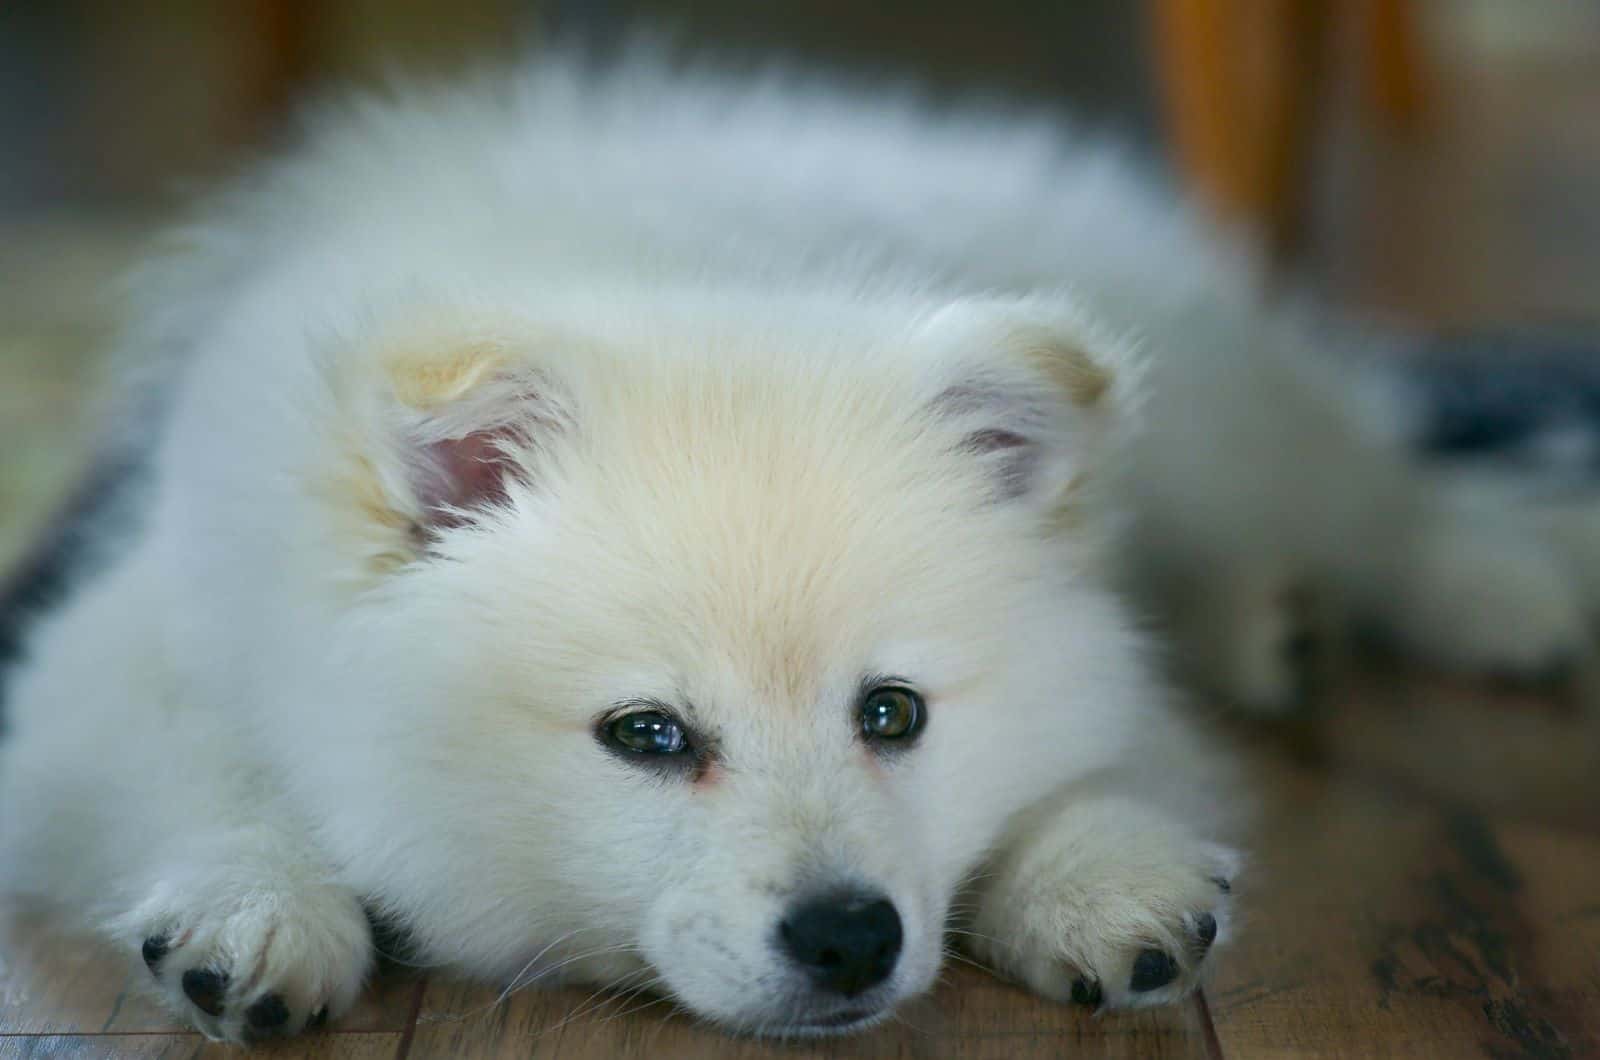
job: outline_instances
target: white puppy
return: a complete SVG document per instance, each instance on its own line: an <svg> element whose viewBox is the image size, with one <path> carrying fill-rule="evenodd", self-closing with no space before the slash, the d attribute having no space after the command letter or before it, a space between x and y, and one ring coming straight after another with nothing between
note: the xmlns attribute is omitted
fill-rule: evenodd
<svg viewBox="0 0 1600 1060"><path fill-rule="evenodd" d="M324 116L309 144L220 197L144 275L130 355L172 363L167 412L123 531L65 601L36 620L9 683L10 732L0 748L0 848L6 885L84 910L207 1035L233 1039L296 1031L352 1004L374 959L366 909L406 931L409 956L505 981L572 979L660 988L706 1018L743 1031L801 1035L863 1028L934 982L949 922L981 959L1048 996L1124 1006L1170 1000L1193 988L1211 943L1225 935L1236 855L1211 841L1214 801L1176 779L1211 763L1173 719L1116 581L1129 576L1205 634L1212 676L1241 700L1277 708L1293 696L1291 589L1324 582L1425 649L1466 664L1536 665L1574 647L1581 625L1559 579L1494 534L1440 518L1396 448L1365 430L1353 389L1308 354L1308 326L1254 300L1251 270L1102 147L1074 141L1051 122L991 113L939 116L801 85L674 75L644 63L598 78L553 58L510 76L353 104ZM1516 620L1454 623L1478 592Z"/></svg>

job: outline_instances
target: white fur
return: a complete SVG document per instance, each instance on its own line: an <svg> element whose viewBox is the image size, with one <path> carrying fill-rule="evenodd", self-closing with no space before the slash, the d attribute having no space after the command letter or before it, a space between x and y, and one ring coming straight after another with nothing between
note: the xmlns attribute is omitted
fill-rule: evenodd
<svg viewBox="0 0 1600 1060"><path fill-rule="evenodd" d="M1454 631L1450 602L1515 540L1432 552L1441 521L1397 449L1366 429L1354 390L1311 354L1312 325L1255 300L1252 269L1105 147L1068 136L1052 121L991 112L944 116L781 81L670 75L646 62L600 80L544 57L513 76L351 103L324 116L310 144L219 198L144 277L131 357L179 353L142 529L106 571L40 625L11 691L12 735L0 749L0 843L9 884L86 910L131 954L152 934L175 940L154 980L209 1035L245 1037L244 1009L271 991L285 995L295 1030L322 1006L348 1007L371 960L357 896L408 927L419 959L514 983L563 977L659 987L729 1027L798 1035L853 1005L883 1013L933 983L952 900L966 886L975 950L1052 997L1096 979L1113 1005L1168 999L1197 981L1196 918L1229 919L1224 887L1238 857L1207 838L1216 804L1173 779L1213 758L1173 721L1116 579L1163 600L1251 600L1201 623L1225 690L1265 708L1288 702L1294 676L1278 663L1284 593L1311 582L1370 612L1410 579L1419 604L1397 611L1415 643L1465 665L1530 664L1575 642L1574 622L1533 584L1492 583L1544 623ZM772 942L785 910L808 893L847 882L883 891L900 910L906 945L892 978L848 1006L815 992ZM596 718L645 697L674 705L716 743L717 763L701 781L644 772L601 749ZM504 502L417 537L449 471L430 446L495 429L516 473ZM931 719L917 747L880 759L857 739L851 704L865 674L897 675L926 693ZM1151 946L1174 950L1182 975L1158 991L1131 991L1128 969ZM206 966L230 971L222 1016L188 1005L181 973Z"/></svg>

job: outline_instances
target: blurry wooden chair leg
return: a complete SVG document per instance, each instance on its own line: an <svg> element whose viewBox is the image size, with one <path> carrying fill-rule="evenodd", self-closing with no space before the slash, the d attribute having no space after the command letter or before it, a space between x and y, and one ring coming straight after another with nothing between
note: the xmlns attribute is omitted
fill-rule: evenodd
<svg viewBox="0 0 1600 1060"><path fill-rule="evenodd" d="M251 0L237 4L235 19L237 37L234 53L238 83L238 110L234 135L240 143L253 144L276 129L287 111L307 86L313 73L316 30L319 8L315 0Z"/></svg>
<svg viewBox="0 0 1600 1060"><path fill-rule="evenodd" d="M1418 125L1426 108L1426 70L1417 20L1418 14L1415 0L1364 0L1361 40L1365 50L1367 97L1379 121L1391 131L1411 131Z"/></svg>
<svg viewBox="0 0 1600 1060"><path fill-rule="evenodd" d="M1280 253L1290 249L1299 235L1306 157L1321 85L1327 6L1324 0L1149 0L1159 85L1176 162L1195 191L1225 220L1247 223L1261 232L1271 250Z"/></svg>

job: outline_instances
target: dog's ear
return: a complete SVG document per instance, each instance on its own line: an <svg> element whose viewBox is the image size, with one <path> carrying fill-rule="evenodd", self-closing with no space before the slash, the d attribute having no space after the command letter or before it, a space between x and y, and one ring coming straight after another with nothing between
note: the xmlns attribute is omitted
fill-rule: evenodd
<svg viewBox="0 0 1600 1060"><path fill-rule="evenodd" d="M943 374L930 408L960 449L984 466L998 501L1028 500L1058 512L1105 458L1115 436L1132 424L1139 361L1130 344L1116 338L1068 301L983 299L958 302L940 310L925 325Z"/></svg>
<svg viewBox="0 0 1600 1060"><path fill-rule="evenodd" d="M339 457L326 491L339 513L337 523L371 569L386 570L409 561L447 530L472 524L510 505L518 489L538 488L538 474L555 442L572 431L571 402L550 372L531 359L531 342L463 333L387 342L373 356L342 358L334 384Z"/></svg>
<svg viewBox="0 0 1600 1060"><path fill-rule="evenodd" d="M560 390L548 374L513 356L499 343L475 342L450 349L391 360L386 366L393 397L390 432L405 470L405 504L419 533L429 534L468 522L478 513L504 505L514 484L532 485L540 453L557 434L570 428L570 412Z"/></svg>

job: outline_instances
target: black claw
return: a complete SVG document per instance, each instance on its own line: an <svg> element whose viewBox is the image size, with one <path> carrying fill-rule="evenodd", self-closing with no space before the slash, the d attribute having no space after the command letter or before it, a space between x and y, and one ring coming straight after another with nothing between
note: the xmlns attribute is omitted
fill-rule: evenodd
<svg viewBox="0 0 1600 1060"><path fill-rule="evenodd" d="M1101 984L1097 980L1093 981L1080 978L1073 982L1071 990L1071 1000L1076 1003L1087 1005L1098 1005L1102 1002L1103 996Z"/></svg>
<svg viewBox="0 0 1600 1060"><path fill-rule="evenodd" d="M224 995L228 981L227 973L206 969L195 968L184 972L181 982L184 992L193 1004L203 1012L212 1016L220 1016L223 1010Z"/></svg>
<svg viewBox="0 0 1600 1060"><path fill-rule="evenodd" d="M1219 876L1210 878L1211 880L1223 894L1231 893L1231 883L1225 878Z"/></svg>
<svg viewBox="0 0 1600 1060"><path fill-rule="evenodd" d="M315 1029L323 1027L327 1023L329 1016L329 1010L328 1006L324 1005L307 1021L307 1029Z"/></svg>
<svg viewBox="0 0 1600 1060"><path fill-rule="evenodd" d="M166 935L157 935L146 938L143 943L141 952L145 964L152 972L156 971L159 964L169 951L171 945Z"/></svg>
<svg viewBox="0 0 1600 1060"><path fill-rule="evenodd" d="M275 1030L285 1025L289 1019L289 1009L281 995L276 993L269 993L252 1004L245 1012L245 1018L252 1029L266 1031Z"/></svg>
<svg viewBox="0 0 1600 1060"><path fill-rule="evenodd" d="M1195 915L1194 931L1199 943L1199 952L1203 955L1215 941L1218 930L1218 924L1213 914L1208 912Z"/></svg>
<svg viewBox="0 0 1600 1060"><path fill-rule="evenodd" d="M1168 985L1178 976L1178 964L1172 956L1161 950L1152 948L1143 950L1135 960L1129 985L1130 990L1137 993L1149 992Z"/></svg>

